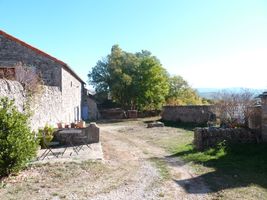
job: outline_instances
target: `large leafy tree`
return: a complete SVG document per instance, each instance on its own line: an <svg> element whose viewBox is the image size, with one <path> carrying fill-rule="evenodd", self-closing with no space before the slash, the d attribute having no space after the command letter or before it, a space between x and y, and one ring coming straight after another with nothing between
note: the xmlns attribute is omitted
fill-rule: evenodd
<svg viewBox="0 0 267 200"><path fill-rule="evenodd" d="M168 80L168 76L166 71L162 66L160 62L156 57L152 56L150 52L146 51L139 52L135 54L123 51L118 45L114 45L111 50L110 54L102 60L98 61L96 65L88 75L89 81L95 88L97 93L110 93L113 100L124 108L131 109L155 109L160 108L165 101L165 96L167 95L169 87Z"/></svg>
<svg viewBox="0 0 267 200"><path fill-rule="evenodd" d="M191 105L202 104L204 103L202 99L200 98L195 90L191 88L187 82L180 76L173 76L169 78L169 92L167 96L166 97L166 103L169 105Z"/></svg>

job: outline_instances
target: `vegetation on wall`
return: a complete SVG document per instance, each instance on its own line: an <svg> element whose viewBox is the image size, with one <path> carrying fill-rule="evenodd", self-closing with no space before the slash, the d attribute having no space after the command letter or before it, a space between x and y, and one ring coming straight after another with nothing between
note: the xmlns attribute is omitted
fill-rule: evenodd
<svg viewBox="0 0 267 200"><path fill-rule="evenodd" d="M19 112L13 103L13 101L9 101L8 98L1 98L0 101L0 176L5 176L20 171L27 163L30 160L36 155L37 146L37 142L35 139L34 135L31 131L28 125L28 119L29 115L25 114Z"/></svg>
<svg viewBox="0 0 267 200"><path fill-rule="evenodd" d="M16 81L20 82L25 90L27 95L27 98L31 100L32 101L36 96L42 92L42 85L43 83L41 78L37 73L35 67L31 66L25 66L24 64L20 63L18 63L15 68L16 74Z"/></svg>

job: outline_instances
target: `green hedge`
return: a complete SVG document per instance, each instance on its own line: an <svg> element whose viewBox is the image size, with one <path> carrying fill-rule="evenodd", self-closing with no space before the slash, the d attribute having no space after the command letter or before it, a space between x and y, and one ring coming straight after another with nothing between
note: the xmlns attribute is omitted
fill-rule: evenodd
<svg viewBox="0 0 267 200"><path fill-rule="evenodd" d="M35 157L37 152L37 142L35 139L34 135L31 131L28 122L29 115L19 112L13 102L8 100L7 98L0 98L0 176L6 176L12 173L16 173L25 167L29 160Z"/></svg>

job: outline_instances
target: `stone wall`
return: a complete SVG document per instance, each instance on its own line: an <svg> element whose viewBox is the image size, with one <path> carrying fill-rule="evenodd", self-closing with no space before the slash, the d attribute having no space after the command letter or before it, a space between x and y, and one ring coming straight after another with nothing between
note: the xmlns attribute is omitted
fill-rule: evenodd
<svg viewBox="0 0 267 200"><path fill-rule="evenodd" d="M89 120L95 120L99 119L100 116L97 105L94 99L93 99L89 97L88 96L87 101L89 116Z"/></svg>
<svg viewBox="0 0 267 200"><path fill-rule="evenodd" d="M249 112L250 114L248 118L248 126L250 129L257 130L261 130L262 126L262 109L260 105L255 105L257 106L251 107L249 108Z"/></svg>
<svg viewBox="0 0 267 200"><path fill-rule="evenodd" d="M162 120L166 121L181 122L188 123L205 124L207 123L212 112L211 111L212 106L202 105L197 105L193 106L164 106L163 109L162 116Z"/></svg>
<svg viewBox="0 0 267 200"><path fill-rule="evenodd" d="M44 92L43 94L33 107L36 114L33 121L41 125L44 121L48 123L60 122L69 123L77 121L81 119L81 106L82 90L83 84L79 77L64 63L49 55L11 36L2 33L0 36L0 68L14 67L20 63L23 65L34 68L37 74L41 76L44 86ZM23 99L17 97L20 95L25 95L21 92L22 88L19 85L20 89L16 88L13 92L11 88L10 91L4 92L10 96L8 97L15 98L18 102L17 104L22 104ZM0 87L8 87L9 84L0 85ZM18 92L19 94L13 94Z"/></svg>
<svg viewBox="0 0 267 200"><path fill-rule="evenodd" d="M94 121L99 119L100 118L100 114L98 110L98 107L93 95L90 94L89 89L88 91L85 87L82 93L82 116L83 120L88 121Z"/></svg>
<svg viewBox="0 0 267 200"><path fill-rule="evenodd" d="M33 114L31 118L30 124L32 129L37 129L43 127L47 124L55 126L60 121L61 121L64 114L62 111L62 101L61 92L58 87L50 86L43 86L40 94L35 96L35 97L32 101L30 108ZM0 79L0 97L7 97L10 99L15 100L15 104L20 112L22 112L27 99L26 98L26 93L20 83L15 81L6 80Z"/></svg>
<svg viewBox="0 0 267 200"><path fill-rule="evenodd" d="M13 66L19 63L23 63L24 65L34 67L37 71L37 73L41 75L44 83L44 85L51 86L56 86L61 87L61 70L62 66L58 63L51 59L38 53L25 45L19 44L19 43L7 38L0 34L0 67L8 67Z"/></svg>
<svg viewBox="0 0 267 200"><path fill-rule="evenodd" d="M103 119L123 119L127 118L127 116L125 110L124 110L120 108L113 108L111 109L104 109L100 110L100 114Z"/></svg>
<svg viewBox="0 0 267 200"><path fill-rule="evenodd" d="M12 81L0 79L0 97L8 97L9 99L13 99L16 101L14 102L20 112L24 111L23 110L24 105L26 100L26 94L21 84L15 81Z"/></svg>
<svg viewBox="0 0 267 200"><path fill-rule="evenodd" d="M62 122L68 122L68 123L72 122L76 122L80 120L81 120L81 110L82 86L81 82L74 77L68 72L64 69L62 69L62 108L63 113L66 113L62 119Z"/></svg>
<svg viewBox="0 0 267 200"><path fill-rule="evenodd" d="M41 94L36 96L32 103L31 109L33 113L33 115L31 118L31 125L32 129L37 129L41 127L43 127L47 124L56 127L57 123L62 121L64 118L65 114L63 109L62 108L62 96L59 87L51 86L43 86Z"/></svg>
<svg viewBox="0 0 267 200"><path fill-rule="evenodd" d="M216 146L219 143L225 141L228 143L255 143L257 142L259 137L259 133L256 133L248 129L240 128L225 128L227 129L221 128L196 128L194 131L194 146L199 150L203 150L207 148Z"/></svg>
<svg viewBox="0 0 267 200"><path fill-rule="evenodd" d="M261 128L262 138L264 142L267 142L267 92L265 92L260 96L261 98Z"/></svg>
<svg viewBox="0 0 267 200"><path fill-rule="evenodd" d="M95 124L97 123L90 123L88 127L84 128L77 129L71 130L73 129L63 129L56 132L55 133L55 139L61 143L62 144L68 145L70 142L69 140L71 136L71 143L74 145L86 144L97 143L100 141L100 128Z"/></svg>

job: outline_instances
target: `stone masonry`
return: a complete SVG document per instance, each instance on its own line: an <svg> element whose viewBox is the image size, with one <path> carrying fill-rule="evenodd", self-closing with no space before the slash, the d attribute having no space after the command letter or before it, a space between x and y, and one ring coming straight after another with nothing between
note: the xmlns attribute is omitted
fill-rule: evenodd
<svg viewBox="0 0 267 200"><path fill-rule="evenodd" d="M264 92L261 96L260 94L261 100L261 126L262 140L265 142L267 142L267 92Z"/></svg>
<svg viewBox="0 0 267 200"><path fill-rule="evenodd" d="M36 96L32 102L30 108L33 114L30 121L31 128L36 130L40 127L42 127L46 124L55 125L57 122L62 120L62 107L60 106L62 103L61 93L58 87L50 86L43 86L41 94ZM20 83L16 81L13 81L0 79L0 97L6 96L10 99L15 100L15 104L18 110L22 112L24 107L27 100L26 97L26 93Z"/></svg>
<svg viewBox="0 0 267 200"><path fill-rule="evenodd" d="M27 66L32 67L36 67L37 70L37 74L40 74L44 83L44 85L61 87L61 68L62 68L61 64L60 64L53 60L48 57L44 56L43 54L39 54L31 48L30 49L27 45L23 45L15 41L10 39L4 35L0 33L0 67L7 67L20 63L22 63Z"/></svg>
<svg viewBox="0 0 267 200"><path fill-rule="evenodd" d="M0 30L0 68L12 67L20 63L25 66L34 68L37 74L41 76L44 90L38 101L32 107L35 112L32 122L34 127L42 127L46 124L55 125L59 122L68 123L77 121L81 119L81 115L82 91L84 83L67 64L11 36ZM20 86L14 82L6 82L2 80L0 96L6 96L17 101L17 104L22 105L24 100L25 95L22 86ZM12 88L13 85L18 88Z"/></svg>
<svg viewBox="0 0 267 200"><path fill-rule="evenodd" d="M55 131L55 136L56 140L60 142L62 144L69 144L69 139L71 133L71 141L73 145L78 145L86 143L86 144L97 143L100 141L100 128L95 124L97 123L90 123L86 128L74 129L75 130L69 129L63 129L56 132Z"/></svg>
<svg viewBox="0 0 267 200"><path fill-rule="evenodd" d="M163 107L162 118L165 121L181 122L188 123L203 124L207 124L208 121L211 113L211 106L201 105L195 105L193 106L165 106Z"/></svg>
<svg viewBox="0 0 267 200"><path fill-rule="evenodd" d="M242 128L225 128L227 129L221 128L196 128L194 131L194 146L195 146L197 150L203 150L210 147L214 147L215 146L221 142L225 142L233 144L240 143L257 143L258 141L258 137L259 135L251 130Z"/></svg>

